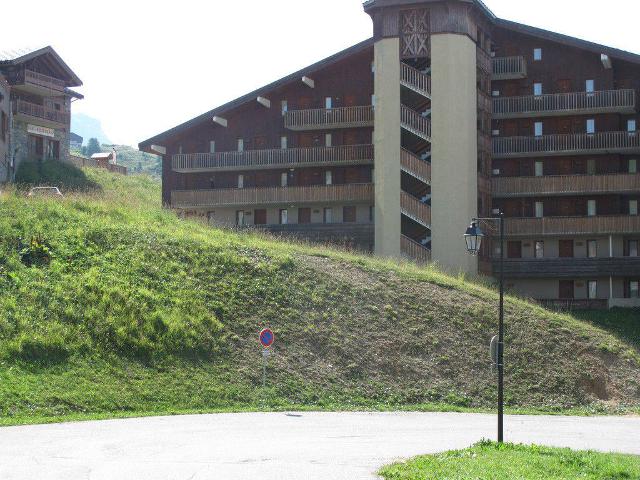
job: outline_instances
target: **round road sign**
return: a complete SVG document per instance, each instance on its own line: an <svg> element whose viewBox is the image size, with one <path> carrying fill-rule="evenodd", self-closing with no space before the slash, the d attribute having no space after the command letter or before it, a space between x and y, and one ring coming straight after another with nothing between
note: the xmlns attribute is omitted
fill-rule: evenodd
<svg viewBox="0 0 640 480"><path fill-rule="evenodd" d="M268 328L266 328L261 331L259 336L260 342L261 343L263 347L268 348L273 344L275 338L274 333Z"/></svg>

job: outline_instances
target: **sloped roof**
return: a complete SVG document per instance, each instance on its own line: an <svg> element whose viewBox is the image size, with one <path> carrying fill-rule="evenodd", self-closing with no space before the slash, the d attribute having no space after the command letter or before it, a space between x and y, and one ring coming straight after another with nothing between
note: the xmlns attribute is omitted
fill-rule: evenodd
<svg viewBox="0 0 640 480"><path fill-rule="evenodd" d="M102 152L100 153L96 153L92 155L91 156L92 159L111 159L113 156L113 152Z"/></svg>
<svg viewBox="0 0 640 480"><path fill-rule="evenodd" d="M62 59L51 46L46 46L37 50L23 49L11 49L0 51L0 65L18 65L40 56L48 55L51 56L61 69L65 72L68 77L68 87L75 87L80 86L84 83L80 79Z"/></svg>
<svg viewBox="0 0 640 480"><path fill-rule="evenodd" d="M158 135L144 141L139 144L139 149L141 150L154 144L161 144L163 140L167 137L185 130L203 122L211 121L213 116L222 114L246 103L255 101L258 96L264 96L270 91L275 90L289 83L300 81L302 76L311 74L316 71L342 60L350 56L361 52L373 46L373 38L370 38L298 71L250 93L218 107Z"/></svg>

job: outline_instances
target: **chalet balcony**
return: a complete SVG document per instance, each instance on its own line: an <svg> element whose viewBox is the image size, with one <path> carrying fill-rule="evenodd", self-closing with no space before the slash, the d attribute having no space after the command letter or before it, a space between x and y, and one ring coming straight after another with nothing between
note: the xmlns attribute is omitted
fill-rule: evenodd
<svg viewBox="0 0 640 480"><path fill-rule="evenodd" d="M629 132L616 131L590 134L565 134L522 137L497 137L493 139L493 158L511 158L537 156L590 155L597 154L606 154L610 153L629 154L640 153L640 132Z"/></svg>
<svg viewBox="0 0 640 480"><path fill-rule="evenodd" d="M64 92L67 84L62 80L27 69L23 69L8 78L10 82L16 88L27 91L34 94L47 95L54 93L58 94Z"/></svg>
<svg viewBox="0 0 640 480"><path fill-rule="evenodd" d="M431 140L431 122L429 118L423 116L417 112L401 104L401 127L417 136L423 140L430 142Z"/></svg>
<svg viewBox="0 0 640 480"><path fill-rule="evenodd" d="M374 198L374 184L343 184L341 185L323 185L280 187L265 187L255 188L172 191L171 198L171 205L175 208L226 207L253 205L281 205L321 203L325 204L346 202L351 203L364 203L373 204Z"/></svg>
<svg viewBox="0 0 640 480"><path fill-rule="evenodd" d="M235 171L259 168L268 169L338 165L371 164L374 160L374 154L373 145L346 145L348 146L302 148L258 150L211 153L181 154L172 156L172 169L177 172L184 173L216 171Z"/></svg>
<svg viewBox="0 0 640 480"><path fill-rule="evenodd" d="M419 264L425 264L431 261L431 251L419 243L404 235L401 235L401 252L404 257L410 260L414 261Z"/></svg>
<svg viewBox="0 0 640 480"><path fill-rule="evenodd" d="M612 113L631 114L635 113L637 109L636 91L631 89L613 90L593 92L582 92L497 98L493 98L493 119L557 116Z"/></svg>
<svg viewBox="0 0 640 480"><path fill-rule="evenodd" d="M47 108L45 106L36 104L22 100L15 100L13 103L13 107L14 115L23 116L36 119L40 122L54 127L62 125L68 125L70 121L70 115L67 113Z"/></svg>
<svg viewBox="0 0 640 480"><path fill-rule="evenodd" d="M416 198L409 194L401 190L401 210L402 214L410 218L416 222L429 229L431 225L431 207L421 202Z"/></svg>
<svg viewBox="0 0 640 480"><path fill-rule="evenodd" d="M504 270L506 278L596 278L604 276L624 277L635 276L640 272L640 257L607 257L605 258L564 258L542 259L509 259L504 261ZM494 260L494 273L499 273L499 261Z"/></svg>
<svg viewBox="0 0 640 480"><path fill-rule="evenodd" d="M570 195L596 193L600 194L615 193L640 192L640 174L609 174L607 175L574 175L527 177L493 177L492 182L492 193L494 197L502 198L515 197L548 196Z"/></svg>
<svg viewBox="0 0 640 480"><path fill-rule="evenodd" d="M401 149L401 170L426 184L431 184L431 163L420 159L420 158L411 152L405 149Z"/></svg>
<svg viewBox="0 0 640 480"><path fill-rule="evenodd" d="M570 217L519 218L505 218L505 235L513 237L560 236L583 235L598 233L598 235L635 234L640 234L640 216L618 215L614 216Z"/></svg>
<svg viewBox="0 0 640 480"><path fill-rule="evenodd" d="M401 63L401 78L400 83L407 88L427 98L431 99L431 77L412 67L404 63Z"/></svg>
<svg viewBox="0 0 640 480"><path fill-rule="evenodd" d="M510 57L498 57L492 59L492 77L493 81L504 80L522 79L527 77L527 64L523 56L514 56Z"/></svg>
<svg viewBox="0 0 640 480"><path fill-rule="evenodd" d="M373 106L357 106L353 107L349 107L326 109L294 110L286 112L284 118L285 128L295 131L324 130L329 129L357 128L362 127L373 127L374 123L374 111Z"/></svg>

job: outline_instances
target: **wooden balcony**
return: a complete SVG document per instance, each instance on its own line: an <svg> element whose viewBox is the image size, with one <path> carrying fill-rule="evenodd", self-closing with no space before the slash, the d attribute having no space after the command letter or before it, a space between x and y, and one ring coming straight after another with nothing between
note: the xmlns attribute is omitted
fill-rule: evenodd
<svg viewBox="0 0 640 480"><path fill-rule="evenodd" d="M348 107L327 109L294 110L286 112L284 118L285 128L295 131L320 130L350 128L369 127L373 127L374 123L374 111L373 106L356 106L354 107Z"/></svg>
<svg viewBox="0 0 640 480"><path fill-rule="evenodd" d="M431 261L431 251L423 246L419 243L404 235L401 235L401 252L404 257L410 260L414 261L419 264L425 264Z"/></svg>
<svg viewBox="0 0 640 480"><path fill-rule="evenodd" d="M420 159L418 156L407 150L401 148L401 169L424 183L429 184L431 183L431 163Z"/></svg>
<svg viewBox="0 0 640 480"><path fill-rule="evenodd" d="M506 218L505 223L505 232L507 236L516 237L559 236L583 235L636 234L640 234L640 216L618 215L616 216L570 217L519 218Z"/></svg>
<svg viewBox="0 0 640 480"><path fill-rule="evenodd" d="M494 81L499 80L503 80L522 79L527 77L527 65L523 56L513 56L511 57L498 57L492 59L492 78Z"/></svg>
<svg viewBox="0 0 640 480"><path fill-rule="evenodd" d="M47 108L45 106L36 104L22 100L16 100L13 102L14 108L13 110L15 115L24 115L28 117L32 117L38 119L42 124L42 120L44 120L46 124L54 124L51 126L68 125L70 122L70 115L67 113Z"/></svg>
<svg viewBox="0 0 640 480"><path fill-rule="evenodd" d="M179 154L172 157L172 170L181 173L217 171L234 171L252 169L268 169L338 165L371 164L374 160L374 154L373 145L347 145L347 146L304 148L278 149L224 152L216 153Z"/></svg>
<svg viewBox="0 0 640 480"><path fill-rule="evenodd" d="M401 63L401 78L400 83L407 88L427 98L431 99L431 77L412 67L404 63Z"/></svg>
<svg viewBox="0 0 640 480"><path fill-rule="evenodd" d="M422 139L429 142L431 141L431 123L430 119L425 117L413 110L403 105L401 107L401 127Z"/></svg>
<svg viewBox="0 0 640 480"><path fill-rule="evenodd" d="M564 258L542 259L509 259L504 261L504 270L506 278L595 278L604 276L623 277L636 276L640 270L640 257L606 257L604 258ZM493 268L494 274L499 274L499 261L494 260Z"/></svg>
<svg viewBox="0 0 640 480"><path fill-rule="evenodd" d="M346 202L351 203L366 203L373 204L374 198L374 184L345 184L343 185L326 185L256 188L172 191L171 198L171 205L175 208L185 208L260 205L282 205L322 203L322 204Z"/></svg>
<svg viewBox="0 0 640 480"><path fill-rule="evenodd" d="M431 223L431 207L421 202L416 198L409 194L401 190L401 213L425 227L430 229Z"/></svg>
<svg viewBox="0 0 640 480"><path fill-rule="evenodd" d="M521 137L497 137L493 139L493 158L508 158L540 156L588 155L613 153L630 154L640 153L640 132L605 132L590 134L568 134Z"/></svg>
<svg viewBox="0 0 640 480"><path fill-rule="evenodd" d="M23 89L37 94L63 93L66 87L66 83L62 80L27 69L23 69L8 77L11 84L19 88L24 87Z"/></svg>
<svg viewBox="0 0 640 480"><path fill-rule="evenodd" d="M505 97L493 99L493 119L537 117L544 117L564 115L575 115L613 113L632 114L636 112L637 108L636 91L631 89L624 90L611 90L588 93L584 92L553 94L534 96Z"/></svg>
<svg viewBox="0 0 640 480"><path fill-rule="evenodd" d="M570 195L596 193L600 194L615 193L640 192L640 174L610 174L606 175L576 175L529 177L493 177L492 182L492 192L494 197L504 198L512 197L549 196Z"/></svg>

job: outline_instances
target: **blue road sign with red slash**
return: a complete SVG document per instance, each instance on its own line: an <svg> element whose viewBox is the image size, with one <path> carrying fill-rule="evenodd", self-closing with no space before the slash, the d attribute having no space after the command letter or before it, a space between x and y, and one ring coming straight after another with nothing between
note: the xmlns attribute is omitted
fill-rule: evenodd
<svg viewBox="0 0 640 480"><path fill-rule="evenodd" d="M261 331L259 336L260 342L261 343L263 347L268 348L273 344L275 337L273 331L268 328L266 328Z"/></svg>

